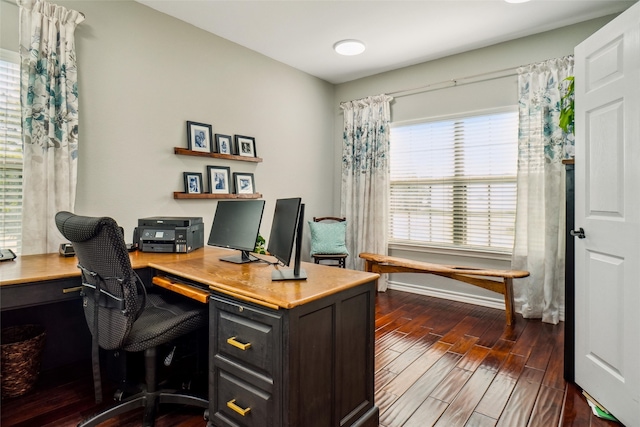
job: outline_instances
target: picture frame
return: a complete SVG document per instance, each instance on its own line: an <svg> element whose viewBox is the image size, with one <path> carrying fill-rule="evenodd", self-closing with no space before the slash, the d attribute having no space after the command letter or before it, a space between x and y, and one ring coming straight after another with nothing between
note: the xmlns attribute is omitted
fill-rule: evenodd
<svg viewBox="0 0 640 427"><path fill-rule="evenodd" d="M254 173L244 173L236 172L232 174L235 188L235 194L254 194L255 192Z"/></svg>
<svg viewBox="0 0 640 427"><path fill-rule="evenodd" d="M247 136L239 135L234 135L235 145L235 150L237 155L247 157L256 157L255 138Z"/></svg>
<svg viewBox="0 0 640 427"><path fill-rule="evenodd" d="M231 173L229 167L215 166L207 166L207 171L208 185L209 193L214 194L230 194L231 182Z"/></svg>
<svg viewBox="0 0 640 427"><path fill-rule="evenodd" d="M184 179L185 193L190 194L202 194L202 173L192 172L183 172Z"/></svg>
<svg viewBox="0 0 640 427"><path fill-rule="evenodd" d="M233 155L233 144L232 137L229 135L219 134L215 134L216 150L217 153L224 154Z"/></svg>
<svg viewBox="0 0 640 427"><path fill-rule="evenodd" d="M213 152L212 125L208 124L187 121L187 137L189 150L201 152Z"/></svg>

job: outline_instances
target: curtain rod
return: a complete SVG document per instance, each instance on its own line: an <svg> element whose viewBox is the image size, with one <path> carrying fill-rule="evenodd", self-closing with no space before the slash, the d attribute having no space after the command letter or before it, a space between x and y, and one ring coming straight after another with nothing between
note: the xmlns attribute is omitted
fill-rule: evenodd
<svg viewBox="0 0 640 427"><path fill-rule="evenodd" d="M17 6L18 6L15 0L0 0L3 2ZM84 13L80 11L77 12L81 15L82 15L82 17L86 19L86 17Z"/></svg>
<svg viewBox="0 0 640 427"><path fill-rule="evenodd" d="M517 70L520 66L516 67L512 67L499 70L493 71L451 79L418 87L399 90L387 93L388 96L399 97L441 89L469 84L478 82L487 81L517 75Z"/></svg>

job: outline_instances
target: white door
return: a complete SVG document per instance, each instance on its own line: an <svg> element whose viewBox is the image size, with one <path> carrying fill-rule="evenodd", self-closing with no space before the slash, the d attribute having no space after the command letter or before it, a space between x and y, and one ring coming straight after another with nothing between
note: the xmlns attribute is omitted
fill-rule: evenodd
<svg viewBox="0 0 640 427"><path fill-rule="evenodd" d="M575 300L575 382L628 427L640 426L640 2L629 9L575 48L576 115L575 196L575 226L584 229L585 238L575 238L576 295Z"/></svg>

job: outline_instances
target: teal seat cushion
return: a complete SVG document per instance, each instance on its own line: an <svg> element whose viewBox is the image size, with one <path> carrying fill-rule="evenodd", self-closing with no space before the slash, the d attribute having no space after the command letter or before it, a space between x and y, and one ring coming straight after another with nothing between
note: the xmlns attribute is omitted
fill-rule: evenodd
<svg viewBox="0 0 640 427"><path fill-rule="evenodd" d="M346 245L346 221L329 223L308 221L311 234L311 248L310 255L323 254L349 254Z"/></svg>

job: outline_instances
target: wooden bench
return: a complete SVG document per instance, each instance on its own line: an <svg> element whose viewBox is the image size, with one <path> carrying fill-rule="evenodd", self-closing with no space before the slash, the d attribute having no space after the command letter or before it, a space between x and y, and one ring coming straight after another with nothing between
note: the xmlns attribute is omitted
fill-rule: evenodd
<svg viewBox="0 0 640 427"><path fill-rule="evenodd" d="M361 253L359 257L365 260L365 270L374 273L423 273L432 274L460 281L504 295L507 325L512 325L514 321L513 300L513 279L529 276L529 271L488 269L445 265L429 263L370 253ZM491 279L486 277L502 278L502 280Z"/></svg>

